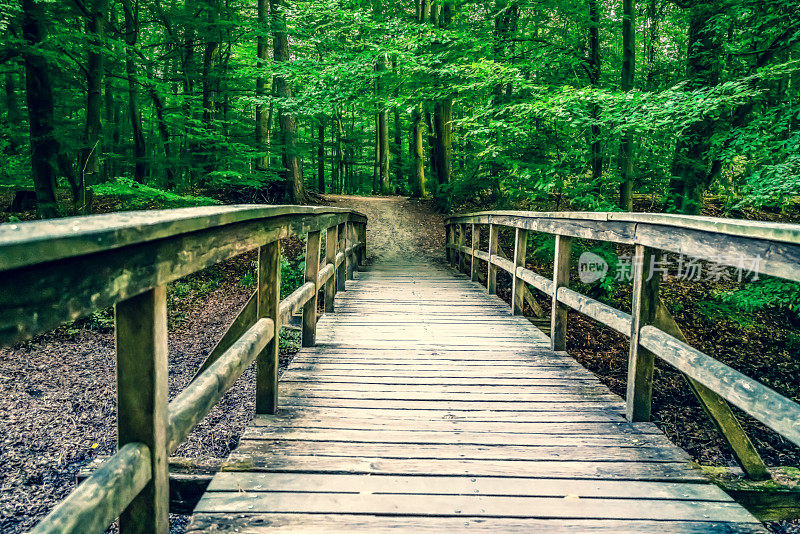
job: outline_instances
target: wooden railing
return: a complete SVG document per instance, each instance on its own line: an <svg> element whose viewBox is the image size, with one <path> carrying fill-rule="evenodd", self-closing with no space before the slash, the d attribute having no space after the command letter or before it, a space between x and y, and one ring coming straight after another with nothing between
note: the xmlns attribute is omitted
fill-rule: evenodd
<svg viewBox="0 0 800 534"><path fill-rule="evenodd" d="M118 451L34 528L34 533L79 533L102 532L119 516L121 533L168 533L169 489L168 457L249 365L256 360L256 414L274 414L277 408L278 330L297 310L303 309L303 346L313 345L317 326L317 295L324 286L326 311L332 311L335 295L365 256L367 217L350 210L291 206L229 206L126 213L0 225L0 344L8 346L100 309L115 306L118 410ZM190 385L168 403L166 283L253 249L258 249L258 288L255 295ZM280 239L307 234L305 284L280 302ZM321 234L327 234L325 265L320 269Z"/></svg>
<svg viewBox="0 0 800 534"><path fill-rule="evenodd" d="M780 224L690 216L622 213L539 212L483 212L449 217L446 221L446 250L449 261L477 281L480 261L487 262L487 285L489 293L495 293L497 268L512 275L512 313L522 314L525 283L551 297L550 341L552 350L565 351L567 310L571 308L630 338L626 403L626 417L632 421L650 421L654 357L660 358L684 374L692 390L726 440L745 473L752 479L766 479L770 474L727 403L733 404L795 444L800 446L800 405L689 345L659 297L660 271L653 261L660 250L740 268L743 258L749 261L748 270L800 282L800 225ZM571 245L574 238L633 245L633 294L630 314L569 289ZM525 263L528 234L531 230L556 236L552 279L542 276L526 268ZM514 253L506 258L498 248L499 230L502 226L515 230ZM480 228L488 226L488 250L480 250ZM471 244L465 243L468 228L471 232Z"/></svg>

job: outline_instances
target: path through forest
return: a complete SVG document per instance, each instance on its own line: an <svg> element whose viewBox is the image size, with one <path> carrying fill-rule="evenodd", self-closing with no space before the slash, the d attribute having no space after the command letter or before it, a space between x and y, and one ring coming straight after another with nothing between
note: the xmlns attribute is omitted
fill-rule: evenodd
<svg viewBox="0 0 800 534"><path fill-rule="evenodd" d="M401 262L405 260L424 258L434 261L444 261L444 216L433 211L431 201L392 196L388 197L372 197L325 195L326 203L333 207L349 208L360 211L368 217L367 232L367 242L368 258L372 261L386 261Z"/></svg>

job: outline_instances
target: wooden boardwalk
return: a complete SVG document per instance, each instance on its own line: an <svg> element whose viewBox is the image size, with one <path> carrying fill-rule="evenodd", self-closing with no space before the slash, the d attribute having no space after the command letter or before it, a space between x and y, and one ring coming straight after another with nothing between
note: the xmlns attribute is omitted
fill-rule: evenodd
<svg viewBox="0 0 800 534"><path fill-rule="evenodd" d="M335 313L324 316L318 326L317 347L300 351L280 380L280 415L255 418L227 463L226 470L217 474L199 503L188 527L188 532L346 531L441 531L478 530L496 532L763 532L761 524L690 465L689 457L650 423L626 423L623 401L569 356L550 351L547 338L524 318L510 315L508 306L481 287L445 267L416 263L377 265L347 283L347 292L338 294Z"/></svg>

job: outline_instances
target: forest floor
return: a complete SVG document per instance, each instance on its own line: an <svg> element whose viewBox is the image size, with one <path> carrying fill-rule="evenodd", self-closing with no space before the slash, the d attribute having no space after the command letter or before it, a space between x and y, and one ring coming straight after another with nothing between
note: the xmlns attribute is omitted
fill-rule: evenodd
<svg viewBox="0 0 800 534"><path fill-rule="evenodd" d="M111 317L106 313L69 325L16 347L0 348L0 520L0 532L25 532L73 489L78 470L94 458L115 451L115 401L114 347ZM665 300L687 304L674 313L694 345L751 376L765 381L792 398L799 394L797 361L782 341L788 318L765 313L747 324L721 318L710 320L689 304L707 298L715 289L701 284L683 284L670 281L662 287ZM252 268L254 257L251 253L188 278L181 291L172 287L169 310L170 397L175 396L191 379L195 371L254 289L242 283L244 273ZM367 235L369 261L420 258L443 263L444 217L434 212L430 201L390 197L354 197L327 195L321 202L328 205L355 209L369 216ZM734 465L724 443L694 400L678 374L660 365L655 376L654 420L669 437L703 464ZM235 445L254 408L254 372L249 368L175 454L198 458L224 458ZM628 340L571 312L568 331L568 351L603 380L615 392L624 396ZM800 451L757 423L745 417L744 426L770 465L800 465ZM797 522L769 523L775 533L800 533ZM509 299L509 277L498 276L499 296ZM282 345L281 364L286 367L296 347ZM287 255L300 253L303 244L289 242L283 247ZM187 518L175 515L172 522L174 532L181 532ZM614 296L620 309L630 300L624 289ZM552 265L528 265L544 274ZM542 299L543 309L549 309L549 303ZM782 384L772 383L783 376Z"/></svg>
<svg viewBox="0 0 800 534"><path fill-rule="evenodd" d="M2 533L26 532L74 488L78 470L97 456L112 454L116 448L116 412L114 346L111 316L107 313L77 322L18 346L0 348L0 529ZM254 289L241 284L242 276L253 264L254 255L248 254L189 278L182 289L171 288L169 303L169 379L170 399L181 391ZM368 260L414 257L442 258L443 216L433 213L429 201L390 197L356 197L328 196L322 203L356 209L368 215ZM198 458L225 458L237 442L254 409L254 371L249 368L174 454ZM281 368L286 368L296 347L281 346ZM173 515L172 532L181 532L187 518Z"/></svg>

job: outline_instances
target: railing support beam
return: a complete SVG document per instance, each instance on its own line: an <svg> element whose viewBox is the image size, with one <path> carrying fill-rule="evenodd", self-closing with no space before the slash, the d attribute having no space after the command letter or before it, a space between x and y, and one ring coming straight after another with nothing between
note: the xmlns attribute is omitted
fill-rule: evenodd
<svg viewBox="0 0 800 534"><path fill-rule="evenodd" d="M321 231L308 232L307 237L305 267L305 282L312 282L315 286L314 296L304 305L303 312L302 341L302 347L310 347L315 345L317 316L318 298L319 291L318 278L320 258L321 242Z"/></svg>
<svg viewBox="0 0 800 534"><path fill-rule="evenodd" d="M528 231L524 229L516 228L515 235L514 262L515 268L521 266L525 266L527 251ZM517 315L523 315L524 291L524 286L525 282L517 276L515 271L512 275L512 314Z"/></svg>
<svg viewBox="0 0 800 534"><path fill-rule="evenodd" d="M470 256L471 260L471 267L470 272L472 281L478 281L479 275L479 262L475 255L475 251L479 248L479 239L480 233L479 226L473 223L471 229L472 233L471 246L471 252Z"/></svg>
<svg viewBox="0 0 800 534"><path fill-rule="evenodd" d="M487 274L487 289L489 294L496 294L497 268L492 262L494 256L497 255L498 249L499 226L494 224L489 224L489 241L488 248L489 258Z"/></svg>
<svg viewBox="0 0 800 534"><path fill-rule="evenodd" d="M258 255L258 304L257 319L267 318L272 320L274 329L272 338L258 356L256 362L256 414L273 414L277 413L278 397L279 335L280 329L280 287L281 283L280 268L280 241L276 240L260 247Z"/></svg>
<svg viewBox="0 0 800 534"><path fill-rule="evenodd" d="M644 326L653 324L655 320L660 278L650 269L656 257L656 253L653 249L637 244L632 258L634 269L632 304L632 314L628 369L626 404L626 416L631 422L651 421L652 384L654 365L654 355L639 345L640 330Z"/></svg>
<svg viewBox="0 0 800 534"><path fill-rule="evenodd" d="M335 261L338 245L338 226L332 226L327 229L326 236L326 264L334 265L334 272L325 284L324 297L324 309L326 313L334 312L334 302L336 290L336 278Z"/></svg>
<svg viewBox="0 0 800 534"><path fill-rule="evenodd" d="M151 468L151 480L120 515L119 524L121 534L167 534L169 530L169 477L167 444L168 404L167 323L166 304L166 288L162 285L118 303L115 307L118 411L117 424L119 448L129 443L143 442L150 450Z"/></svg>
<svg viewBox="0 0 800 534"><path fill-rule="evenodd" d="M555 244L555 249L553 283L553 291L551 309L551 349L555 351L562 351L566 350L566 335L568 307L558 301L557 295L559 287L568 287L569 283L570 265L572 238L564 235L556 235Z"/></svg>
<svg viewBox="0 0 800 534"><path fill-rule="evenodd" d="M346 271L347 267L347 257L346 259L348 237L346 229L348 224L343 223L338 226L337 234L338 236L337 254L342 251L345 255L341 264L338 266L336 274L337 291L346 291L346 283L347 275Z"/></svg>

